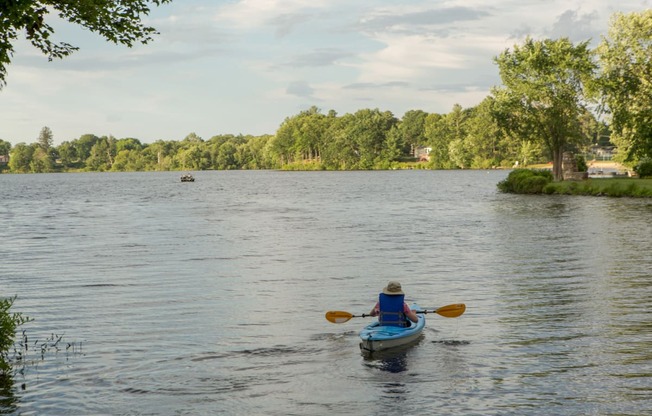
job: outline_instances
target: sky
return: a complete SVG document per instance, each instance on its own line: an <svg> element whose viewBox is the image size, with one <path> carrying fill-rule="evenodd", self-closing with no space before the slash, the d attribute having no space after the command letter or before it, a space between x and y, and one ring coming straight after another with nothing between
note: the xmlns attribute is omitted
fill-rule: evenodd
<svg viewBox="0 0 652 416"><path fill-rule="evenodd" d="M595 47L608 32L610 17L616 12L627 13L649 9L652 0L453 0L449 1L397 0L180 0L155 8L144 20L160 32L151 43L130 48L111 43L82 27L54 19L50 24L55 28L54 41L71 43L81 49L65 59L50 61L22 37L16 44L12 62L8 67L7 85L0 91L0 139L16 144L37 142L42 127L50 127L56 144L77 139L84 134L138 139L145 144L161 140L182 140L191 132L206 140L218 134L273 135L285 119L316 105L325 115L331 109L342 115L364 109L390 111L399 119L409 110L422 110L429 113L449 113L455 103L469 108L478 104L501 82L494 57L530 36L536 39L568 37L574 42L589 41Z"/></svg>

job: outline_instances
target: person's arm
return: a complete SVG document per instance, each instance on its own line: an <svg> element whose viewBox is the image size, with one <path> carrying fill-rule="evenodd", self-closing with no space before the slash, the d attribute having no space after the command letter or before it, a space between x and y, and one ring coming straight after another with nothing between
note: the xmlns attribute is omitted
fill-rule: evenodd
<svg viewBox="0 0 652 416"><path fill-rule="evenodd" d="M373 317L377 316L379 313L379 303L377 302L370 312L370 314L369 315Z"/></svg>
<svg viewBox="0 0 652 416"><path fill-rule="evenodd" d="M405 304L404 309L404 314L413 322L418 322L418 317L414 310L411 310L407 304Z"/></svg>

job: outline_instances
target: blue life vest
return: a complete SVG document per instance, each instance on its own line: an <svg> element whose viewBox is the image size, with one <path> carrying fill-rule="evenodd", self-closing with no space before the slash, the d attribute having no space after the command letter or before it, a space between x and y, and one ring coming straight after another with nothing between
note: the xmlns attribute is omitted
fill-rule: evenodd
<svg viewBox="0 0 652 416"><path fill-rule="evenodd" d="M383 293L380 293L379 298L379 321L382 326L391 326L406 327L406 317L404 313L404 295L387 295Z"/></svg>

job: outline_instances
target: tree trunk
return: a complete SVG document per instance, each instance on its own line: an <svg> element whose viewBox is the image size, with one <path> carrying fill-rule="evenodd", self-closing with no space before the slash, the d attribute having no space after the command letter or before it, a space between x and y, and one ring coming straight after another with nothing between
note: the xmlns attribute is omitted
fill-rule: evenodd
<svg viewBox="0 0 652 416"><path fill-rule="evenodd" d="M555 148L553 151L553 176L555 181L563 181L562 162L562 148Z"/></svg>

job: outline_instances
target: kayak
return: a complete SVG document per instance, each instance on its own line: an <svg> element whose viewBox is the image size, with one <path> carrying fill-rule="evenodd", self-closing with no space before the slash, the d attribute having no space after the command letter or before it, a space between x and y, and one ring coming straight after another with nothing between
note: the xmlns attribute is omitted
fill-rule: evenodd
<svg viewBox="0 0 652 416"><path fill-rule="evenodd" d="M421 335L425 326L425 314L418 314L418 323L411 323L411 327L382 326L378 321L364 327L359 334L361 341L360 346L361 350L368 352L372 352L384 350L408 344L418 339ZM410 309L419 310L419 308L415 303Z"/></svg>

